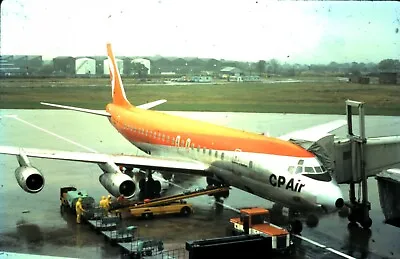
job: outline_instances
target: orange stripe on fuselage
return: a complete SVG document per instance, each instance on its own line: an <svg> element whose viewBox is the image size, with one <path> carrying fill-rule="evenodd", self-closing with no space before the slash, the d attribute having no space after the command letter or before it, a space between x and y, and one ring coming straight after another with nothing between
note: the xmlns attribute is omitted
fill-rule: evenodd
<svg viewBox="0 0 400 259"><path fill-rule="evenodd" d="M205 122L189 119L149 110L144 110L133 107L127 109L109 103L106 108L108 112L112 114L112 121L117 130L130 141L135 142L141 142L160 145L175 146L173 139L180 135L181 140L180 147L184 147L189 137L191 141L190 147L193 143L195 148L233 151L239 149L243 152L259 153L299 157L315 157L312 153L292 143L275 138L265 136L258 134L225 127ZM136 129L142 129L147 130L147 135Z"/></svg>

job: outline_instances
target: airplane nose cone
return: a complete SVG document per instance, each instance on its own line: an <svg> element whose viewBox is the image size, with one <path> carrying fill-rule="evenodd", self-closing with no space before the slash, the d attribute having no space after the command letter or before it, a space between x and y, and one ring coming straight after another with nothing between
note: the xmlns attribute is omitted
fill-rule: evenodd
<svg viewBox="0 0 400 259"><path fill-rule="evenodd" d="M343 195L338 185L330 184L321 189L321 191L317 197L317 201L322 207L326 212L333 212L344 206L344 202Z"/></svg>

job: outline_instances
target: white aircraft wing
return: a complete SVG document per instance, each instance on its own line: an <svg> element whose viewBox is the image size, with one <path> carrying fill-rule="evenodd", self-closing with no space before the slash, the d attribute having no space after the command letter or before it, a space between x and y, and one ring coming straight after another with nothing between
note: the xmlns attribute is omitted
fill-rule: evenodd
<svg viewBox="0 0 400 259"><path fill-rule="evenodd" d="M10 146L0 146L0 154L17 155L24 154L28 157L43 158L60 160L75 161L80 162L95 163L99 164L106 163L111 161L117 165L123 165L127 166L129 165L136 168L178 172L206 176L207 174L208 165L198 162L190 160L167 159L150 156L142 156L124 155L95 153L52 150L44 149L26 148L22 148Z"/></svg>
<svg viewBox="0 0 400 259"><path fill-rule="evenodd" d="M347 121L345 120L336 120L331 122L319 125L304 129L292 132L289 133L278 137L279 138L284 140L288 140L293 139L298 140L317 141L323 137L327 135L332 131L346 125Z"/></svg>
<svg viewBox="0 0 400 259"><path fill-rule="evenodd" d="M154 107L166 102L168 101L164 99L160 100L159 100L152 102L148 103L136 106L136 107L147 110Z"/></svg>
<svg viewBox="0 0 400 259"><path fill-rule="evenodd" d="M111 114L104 110L94 110L82 108L70 106L55 104L43 102L39 102L43 105L54 107L71 110L88 113L104 116L111 117Z"/></svg>

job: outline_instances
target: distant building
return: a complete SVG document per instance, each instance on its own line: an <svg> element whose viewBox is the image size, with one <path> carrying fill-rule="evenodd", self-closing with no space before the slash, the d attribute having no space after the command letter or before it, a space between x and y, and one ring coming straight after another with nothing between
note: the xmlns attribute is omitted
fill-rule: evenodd
<svg viewBox="0 0 400 259"><path fill-rule="evenodd" d="M96 73L96 60L91 58L84 57L82 58L77 58L75 61L75 74L78 75L95 75Z"/></svg>
<svg viewBox="0 0 400 259"><path fill-rule="evenodd" d="M26 75L38 72L42 67L43 63L42 58L42 56L35 55L37 56L23 55L17 55L13 56L13 63L21 69Z"/></svg>
<svg viewBox="0 0 400 259"><path fill-rule="evenodd" d="M151 72L151 64L150 60L142 58L136 58L131 61L133 63L138 63L143 64L147 69L149 75Z"/></svg>
<svg viewBox="0 0 400 259"><path fill-rule="evenodd" d="M241 75L242 71L238 68L234 67L225 67L220 70L220 77L223 78L227 78L231 76L237 76Z"/></svg>
<svg viewBox="0 0 400 259"><path fill-rule="evenodd" d="M379 83L382 84L397 84L397 80L398 74L397 72L380 72L379 75Z"/></svg>
<svg viewBox="0 0 400 259"><path fill-rule="evenodd" d="M124 63L122 59L120 59L116 58L115 61L119 70L119 73L122 74L123 74L124 68L123 63ZM104 74L110 75L108 74L110 74L108 62L109 62L108 59L105 59L103 62L103 70Z"/></svg>
<svg viewBox="0 0 400 259"><path fill-rule="evenodd" d="M74 75L75 73L75 58L69 56L65 57L60 57L62 56L54 58L53 59L54 70L55 74L64 75Z"/></svg>
<svg viewBox="0 0 400 259"><path fill-rule="evenodd" d="M242 78L244 82L257 82L261 81L260 76L256 75L252 76L243 76Z"/></svg>
<svg viewBox="0 0 400 259"><path fill-rule="evenodd" d="M105 64L104 60L108 59L107 58L106 56L95 56L97 57L93 57L95 61L96 65L96 69L94 70L97 72L95 72L97 76L105 75L104 74L104 62ZM108 70L108 67L107 68Z"/></svg>
<svg viewBox="0 0 400 259"><path fill-rule="evenodd" d="M8 55L2 55L4 56L0 56L0 76L3 77L8 76L12 76L21 75L23 72L23 70L22 70L12 62L13 58L12 56Z"/></svg>
<svg viewBox="0 0 400 259"><path fill-rule="evenodd" d="M193 82L204 83L208 83L212 82L212 77L210 76L192 76L190 81Z"/></svg>
<svg viewBox="0 0 400 259"><path fill-rule="evenodd" d="M348 81L348 82L352 83L365 84L370 84L370 77L366 76L358 75L350 75Z"/></svg>

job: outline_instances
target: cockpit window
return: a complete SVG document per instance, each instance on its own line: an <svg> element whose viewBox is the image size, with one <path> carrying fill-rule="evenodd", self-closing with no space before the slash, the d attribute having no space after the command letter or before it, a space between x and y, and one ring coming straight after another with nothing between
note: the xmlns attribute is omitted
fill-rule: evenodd
<svg viewBox="0 0 400 259"><path fill-rule="evenodd" d="M324 172L326 173L317 173L319 174L314 173L308 174L309 173L302 174L305 176L318 181L330 182L332 179L331 174L330 176L329 172Z"/></svg>
<svg viewBox="0 0 400 259"><path fill-rule="evenodd" d="M303 167L302 166L298 166L296 169L296 172L294 173L298 174L303 172Z"/></svg>
<svg viewBox="0 0 400 259"><path fill-rule="evenodd" d="M304 163L304 159L303 161L302 159L298 161L298 165L303 165Z"/></svg>
<svg viewBox="0 0 400 259"><path fill-rule="evenodd" d="M317 173L322 173L323 172L321 168L322 167L316 167L314 168Z"/></svg>
<svg viewBox="0 0 400 259"><path fill-rule="evenodd" d="M308 173L314 173L314 171L313 167L305 167L305 172Z"/></svg>
<svg viewBox="0 0 400 259"><path fill-rule="evenodd" d="M295 167L293 166L289 166L288 169L289 174L290 173L294 173L295 169Z"/></svg>

